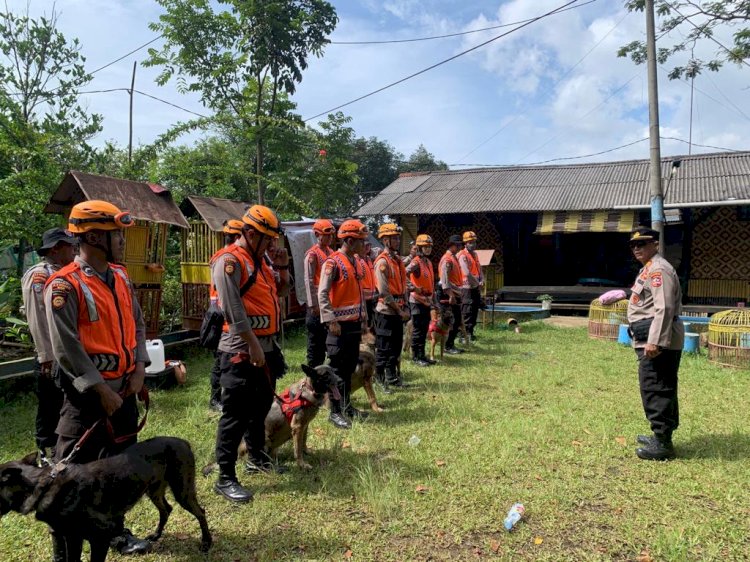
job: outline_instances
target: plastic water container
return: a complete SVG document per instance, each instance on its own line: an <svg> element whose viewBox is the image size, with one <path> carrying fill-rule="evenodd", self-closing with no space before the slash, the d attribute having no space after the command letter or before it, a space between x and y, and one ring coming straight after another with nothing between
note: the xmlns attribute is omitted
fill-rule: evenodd
<svg viewBox="0 0 750 562"><path fill-rule="evenodd" d="M165 355L164 346L162 340L157 339L153 340L146 340L146 346L151 364L150 366L146 368L146 373L152 374L162 372L165 368Z"/></svg>
<svg viewBox="0 0 750 562"><path fill-rule="evenodd" d="M618 343L629 346L633 343L628 332L629 324L620 324L618 334Z"/></svg>
<svg viewBox="0 0 750 562"><path fill-rule="evenodd" d="M685 335L684 342L683 351L687 353L699 353L700 347L700 333L686 332Z"/></svg>

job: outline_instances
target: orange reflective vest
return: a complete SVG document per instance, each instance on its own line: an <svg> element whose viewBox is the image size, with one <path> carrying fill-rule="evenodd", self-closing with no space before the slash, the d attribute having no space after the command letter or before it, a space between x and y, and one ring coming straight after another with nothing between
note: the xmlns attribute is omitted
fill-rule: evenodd
<svg viewBox="0 0 750 562"><path fill-rule="evenodd" d="M352 264L348 257L339 250L331 255L326 262L327 274L331 274L334 268L339 272L332 284L329 294L330 303L337 321L360 321L365 317L362 284L365 274L365 267L361 259L355 257L355 264Z"/></svg>
<svg viewBox="0 0 750 562"><path fill-rule="evenodd" d="M470 251L465 248L457 253L457 258L464 257L469 265L469 270L475 279L479 280L481 275L481 271L479 262ZM461 271L462 285L464 288L470 288L470 286L467 279ZM459 266L459 272L461 269Z"/></svg>
<svg viewBox="0 0 750 562"><path fill-rule="evenodd" d="M442 257L439 263L439 273L441 280L445 264L450 262L451 266L448 276L449 283L457 287L461 287L463 279L461 273L459 264L457 258L448 250ZM448 287L443 287L443 289L448 289Z"/></svg>
<svg viewBox="0 0 750 562"><path fill-rule="evenodd" d="M220 251L215 254L216 259L230 252L241 264L240 288L244 286L252 275L256 275L250 287L242 296L242 301L251 329L256 336L269 336L277 334L280 328L280 308L275 276L268 259L264 256L260 261L258 272L254 272L253 259L245 249L237 245L233 245ZM229 329L228 323L224 323L223 331L228 333Z"/></svg>
<svg viewBox="0 0 750 562"><path fill-rule="evenodd" d="M411 292L411 297L416 301L429 306L431 302L434 289L434 277L433 266L430 260L426 257L416 256L411 263L417 262L418 266L419 276L415 276L415 271L409 274L409 278L412 285L421 289L421 293Z"/></svg>
<svg viewBox="0 0 750 562"><path fill-rule="evenodd" d="M315 287L319 287L320 281L320 274L322 270L323 265L326 259L332 254L332 250L328 248L324 251L317 243L306 252L305 258L305 262L307 261L308 257L311 253L315 255L317 259L318 266L315 272L313 281Z"/></svg>
<svg viewBox="0 0 750 562"><path fill-rule="evenodd" d="M387 265L388 291L396 302L401 306L405 305L404 298L406 287L406 274L405 267L399 256L392 256L388 251L384 250L375 260L375 266L381 261ZM385 301L382 297L377 301L381 303Z"/></svg>
<svg viewBox="0 0 750 562"><path fill-rule="evenodd" d="M110 288L97 274L86 275L78 263L72 262L48 278L47 287L55 278L63 278L73 286L78 299L78 338L95 367L99 370L104 379L116 379L133 371L135 366L136 326L133 305L133 296L131 283L125 268L119 265L109 264L113 272L114 288Z"/></svg>
<svg viewBox="0 0 750 562"><path fill-rule="evenodd" d="M362 282L363 296L365 300L371 300L374 298L376 291L376 285L374 275L374 268L370 258L358 258L359 262L361 262L361 267L363 268L364 276Z"/></svg>

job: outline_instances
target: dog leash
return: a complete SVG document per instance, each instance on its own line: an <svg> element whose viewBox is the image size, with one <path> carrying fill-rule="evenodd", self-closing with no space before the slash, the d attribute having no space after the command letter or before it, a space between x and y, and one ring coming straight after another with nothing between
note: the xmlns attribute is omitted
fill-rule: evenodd
<svg viewBox="0 0 750 562"><path fill-rule="evenodd" d="M265 375L270 389L274 397L282 404L287 405L291 403L291 401L286 401L275 392L271 377L270 369L266 363L261 368ZM238 352L230 359L230 363L237 364L244 362L252 363L250 360L250 354L245 352Z"/></svg>

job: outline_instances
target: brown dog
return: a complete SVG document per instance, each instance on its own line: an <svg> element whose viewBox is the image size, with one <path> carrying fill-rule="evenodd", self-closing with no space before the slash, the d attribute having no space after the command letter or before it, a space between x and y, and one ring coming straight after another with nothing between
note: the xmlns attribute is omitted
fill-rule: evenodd
<svg viewBox="0 0 750 562"><path fill-rule="evenodd" d="M430 360L435 361L435 348L438 344L440 348L440 359L442 360L444 356L444 348L445 342L455 320L450 307L443 307L442 310L435 309L431 309L431 320L428 329L427 337L430 343Z"/></svg>
<svg viewBox="0 0 750 562"><path fill-rule="evenodd" d="M173 437L156 437L133 445L120 454L88 463L39 467L35 465L36 454L32 454L21 460L0 465L0 517L11 511L27 514L34 511L37 519L48 524L52 531L55 561L80 562L83 540L89 541L91 549L90 562L105 562L111 539L122 530L117 528L116 520L126 514L145 493L159 510L159 523L155 532L147 538L150 542L159 540L172 510L165 497L166 489L170 488L177 502L198 520L201 530L201 550L206 553L212 544L212 539L203 509L198 502L195 485L195 461L189 442Z"/></svg>
<svg viewBox="0 0 750 562"><path fill-rule="evenodd" d="M364 332L360 343L358 364L355 371L352 376L352 381L351 392L364 388L366 394L371 408L374 412L382 412L383 408L378 405L372 382L375 374L375 335L369 331Z"/></svg>

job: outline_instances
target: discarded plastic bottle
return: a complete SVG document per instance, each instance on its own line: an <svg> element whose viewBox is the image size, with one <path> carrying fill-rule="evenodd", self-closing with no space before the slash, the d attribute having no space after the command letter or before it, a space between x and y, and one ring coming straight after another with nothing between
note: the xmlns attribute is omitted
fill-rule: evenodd
<svg viewBox="0 0 750 562"><path fill-rule="evenodd" d="M408 439L408 444L413 447L417 446L421 441L421 440L417 435L413 435Z"/></svg>
<svg viewBox="0 0 750 562"><path fill-rule="evenodd" d="M521 520L525 512L524 504L519 503L514 503L504 520L504 525L505 529L509 532L513 529L517 522Z"/></svg>

